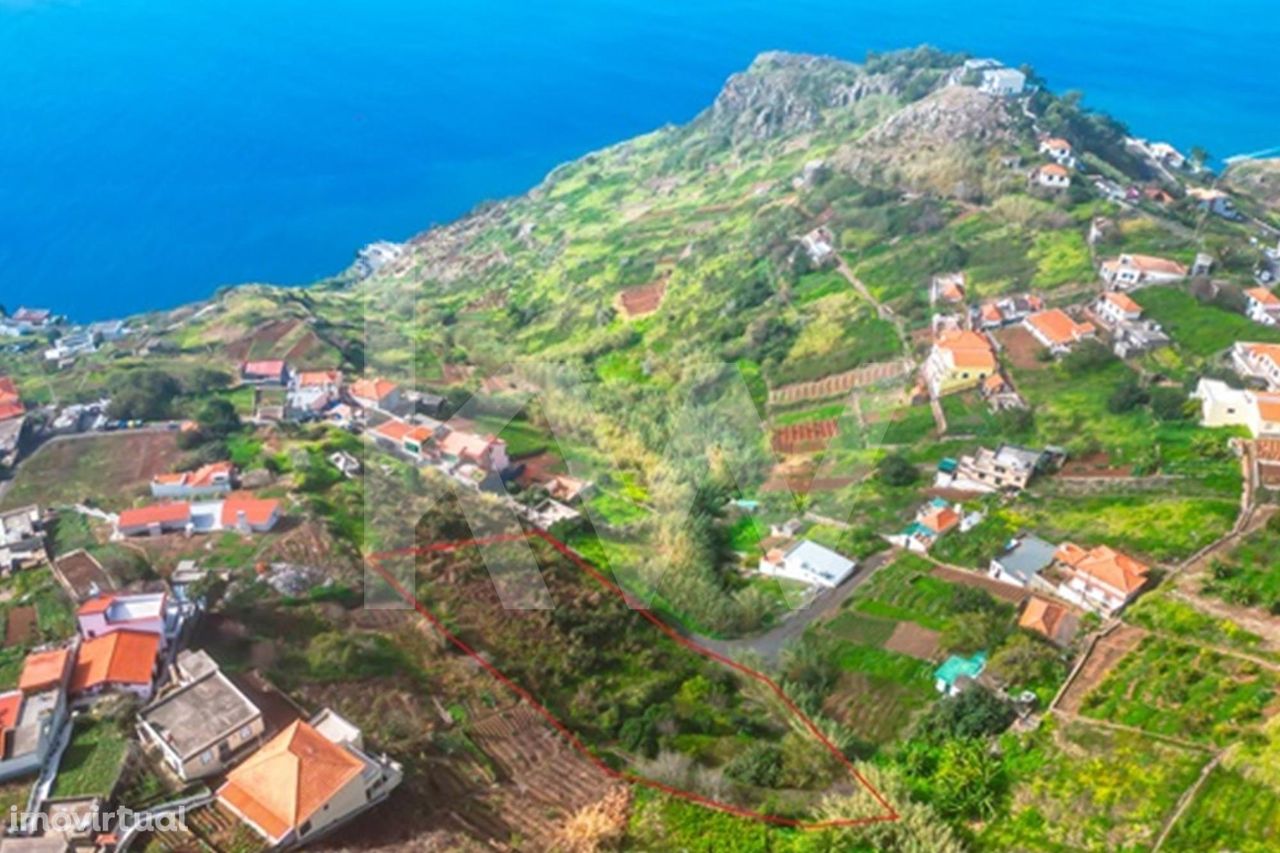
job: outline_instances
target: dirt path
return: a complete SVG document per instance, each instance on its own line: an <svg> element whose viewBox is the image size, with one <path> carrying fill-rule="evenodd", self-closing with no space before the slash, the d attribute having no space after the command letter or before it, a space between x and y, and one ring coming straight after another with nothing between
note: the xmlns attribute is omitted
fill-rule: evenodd
<svg viewBox="0 0 1280 853"><path fill-rule="evenodd" d="M1096 639L1084 658L1067 681L1051 708L1057 713L1074 716L1079 712L1085 698L1097 684L1103 680L1115 664L1136 647L1147 634L1146 630L1132 626L1119 624Z"/></svg>
<svg viewBox="0 0 1280 853"><path fill-rule="evenodd" d="M1225 750L1215 754L1206 764L1193 784L1182 794L1174 811L1165 821L1152 847L1152 853L1160 850L1177 821L1194 799L1208 777L1222 760L1226 753Z"/></svg>
<svg viewBox="0 0 1280 853"><path fill-rule="evenodd" d="M905 321L890 308L877 300L866 286L854 273L843 256L837 255L837 269L863 298L876 308L879 317L892 323L898 334L903 352L908 354L912 351L910 338L905 328Z"/></svg>

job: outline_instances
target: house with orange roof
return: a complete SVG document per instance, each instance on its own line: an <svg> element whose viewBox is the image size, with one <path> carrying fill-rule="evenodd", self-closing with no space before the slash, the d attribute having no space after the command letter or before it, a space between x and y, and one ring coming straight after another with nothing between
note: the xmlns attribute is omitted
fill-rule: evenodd
<svg viewBox="0 0 1280 853"><path fill-rule="evenodd" d="M126 510L119 514L116 524L117 537L148 535L153 536L177 532L192 534L232 530L247 534L267 532L274 528L281 516L281 505L278 500L258 498L248 492L230 492L221 500L167 503Z"/></svg>
<svg viewBox="0 0 1280 853"><path fill-rule="evenodd" d="M989 340L984 333L967 330L944 331L936 338L932 348L922 368L922 375L932 395L939 396L976 387L987 377L996 372L998 366L996 357Z"/></svg>
<svg viewBox="0 0 1280 853"><path fill-rule="evenodd" d="M1060 545L1054 555L1055 561L1047 577L1057 582L1056 594L1063 599L1104 616L1109 616L1120 610L1140 593L1150 578L1150 567L1107 546L1086 549L1068 541Z"/></svg>
<svg viewBox="0 0 1280 853"><path fill-rule="evenodd" d="M954 529L969 530L983 518L980 513L965 514L960 504L952 504L941 498L935 497L918 510L913 521L899 533L887 536L886 539L892 544L921 553L926 553L939 538Z"/></svg>
<svg viewBox="0 0 1280 853"><path fill-rule="evenodd" d="M284 386L288 384L289 376L289 369L287 363L282 360L260 360L243 362L240 367L240 377L242 382L253 385L263 385Z"/></svg>
<svg viewBox="0 0 1280 853"><path fill-rule="evenodd" d="M150 698L159 667L160 638L154 633L124 629L83 641L78 647L70 678L69 691L73 700L87 701L107 693L128 693L145 700Z"/></svg>
<svg viewBox="0 0 1280 853"><path fill-rule="evenodd" d="M1065 139L1058 137L1045 137L1039 141L1039 152L1063 165L1071 165L1073 161L1073 149L1071 143Z"/></svg>
<svg viewBox="0 0 1280 853"><path fill-rule="evenodd" d="M1142 285L1168 283L1180 280L1187 276L1188 270L1186 266L1175 261L1147 255L1127 253L1103 261L1100 267L1100 275L1108 285L1117 289L1131 289Z"/></svg>
<svg viewBox="0 0 1280 853"><path fill-rule="evenodd" d="M298 371L291 378L283 409L284 419L291 421L307 421L322 417L325 412L340 401L343 376L338 370Z"/></svg>
<svg viewBox="0 0 1280 853"><path fill-rule="evenodd" d="M1094 314L1110 328L1125 322L1137 321L1141 316L1143 308L1126 293L1118 291L1106 291L1100 295L1094 304Z"/></svg>
<svg viewBox="0 0 1280 853"><path fill-rule="evenodd" d="M1201 378L1191 397L1201 403L1201 424L1208 427L1245 426L1254 438L1267 437L1280 437L1280 393L1266 392L1232 388L1220 380Z"/></svg>
<svg viewBox="0 0 1280 853"><path fill-rule="evenodd" d="M165 498L193 498L225 493L232 490L235 471L234 465L229 461L221 461L203 465L191 471L176 472L154 475L150 485L151 493L154 497Z"/></svg>
<svg viewBox="0 0 1280 853"><path fill-rule="evenodd" d="M432 454L436 438L445 431L442 425L433 428L427 425L413 424L394 418L382 423L370 431L375 443L386 450L404 453L418 460L424 460Z"/></svg>
<svg viewBox="0 0 1280 853"><path fill-rule="evenodd" d="M505 441L492 435L481 436L467 431L453 430L446 433L437 440L440 450L446 462L453 464L469 463L491 473L500 473L510 466Z"/></svg>
<svg viewBox="0 0 1280 853"><path fill-rule="evenodd" d="M964 302L966 294L966 278L964 272L954 272L932 276L930 290L930 305L946 304L952 305Z"/></svg>
<svg viewBox="0 0 1280 853"><path fill-rule="evenodd" d="M280 501L273 499L258 498L247 492L233 493L223 500L218 509L220 519L219 530L234 530L241 533L263 533L272 530L279 521L281 513Z"/></svg>
<svg viewBox="0 0 1280 853"><path fill-rule="evenodd" d="M386 799L403 778L403 768L383 756L375 757L364 751L361 731L332 711L326 710L309 721L296 720L232 770L216 794L218 801L276 848L300 846L315 841Z"/></svg>
<svg viewBox="0 0 1280 853"><path fill-rule="evenodd" d="M1271 291L1263 287L1254 287L1243 291L1246 300L1245 311L1246 315L1253 321L1264 325L1273 326L1280 324L1280 298Z"/></svg>
<svg viewBox="0 0 1280 853"><path fill-rule="evenodd" d="M0 421L21 417L25 414L25 407L21 400L17 387L13 380L7 376L0 376Z"/></svg>
<svg viewBox="0 0 1280 853"><path fill-rule="evenodd" d="M1033 170L1030 177L1033 182L1042 187L1053 190L1062 190L1070 187L1071 183L1070 171L1064 166L1058 163L1050 163L1039 166Z"/></svg>
<svg viewBox="0 0 1280 853"><path fill-rule="evenodd" d="M347 387L347 394L353 402L362 408L387 411L391 411L400 408L402 401L402 396L400 387L387 379L380 378L361 378Z"/></svg>
<svg viewBox="0 0 1280 853"><path fill-rule="evenodd" d="M192 519L191 504L186 502L171 502L124 510L117 516L116 529L119 536L138 536L143 535L154 536L175 532L185 532L190 530Z"/></svg>
<svg viewBox="0 0 1280 853"><path fill-rule="evenodd" d="M1068 646L1078 630L1079 622L1074 613L1061 604L1036 596L1027 598L1018 620L1019 627L1044 636L1057 646Z"/></svg>
<svg viewBox="0 0 1280 853"><path fill-rule="evenodd" d="M1028 316L1024 321L1024 327L1044 346L1055 354L1064 354L1081 341L1096 337L1096 330L1092 323L1079 323L1061 309L1049 309Z"/></svg>
<svg viewBox="0 0 1280 853"><path fill-rule="evenodd" d="M1238 342L1233 345L1231 352L1231 361L1237 373L1243 378L1260 380L1270 390L1280 390L1280 344L1245 342Z"/></svg>
<svg viewBox="0 0 1280 853"><path fill-rule="evenodd" d="M45 762L67 717L67 683L70 671L71 649L53 649L28 655L19 678L18 689L0 694L0 781L6 781L38 772Z"/></svg>

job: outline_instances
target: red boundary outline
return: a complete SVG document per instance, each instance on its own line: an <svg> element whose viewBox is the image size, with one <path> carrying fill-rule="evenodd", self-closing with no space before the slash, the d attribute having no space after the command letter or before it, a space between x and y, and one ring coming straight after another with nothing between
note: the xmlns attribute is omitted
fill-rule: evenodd
<svg viewBox="0 0 1280 853"><path fill-rule="evenodd" d="M391 550L370 555L369 564L390 586L443 636L531 706L579 752L609 777L631 784L643 786L716 810L772 824L808 830L865 825L899 820L899 814L802 710L789 699L779 685L766 675L703 646L681 634L603 575L588 561L554 536L541 530L433 543L429 545ZM813 822L762 813L720 801L635 774L614 769L597 756L527 690L514 682L444 626L442 622L380 564L383 559L393 557L455 551L463 548L540 538L618 597L678 644L734 670L768 687L822 745L847 769L850 774L885 810L885 814L866 818L844 818Z"/></svg>

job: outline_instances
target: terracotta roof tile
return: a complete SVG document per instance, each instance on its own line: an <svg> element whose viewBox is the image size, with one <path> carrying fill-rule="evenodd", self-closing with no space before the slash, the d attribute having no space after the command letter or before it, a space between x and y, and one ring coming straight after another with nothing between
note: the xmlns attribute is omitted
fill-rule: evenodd
<svg viewBox="0 0 1280 853"><path fill-rule="evenodd" d="M79 648L69 687L71 693L80 693L109 684L150 685L159 648L160 639L156 634L129 630L120 630L83 642Z"/></svg>
<svg viewBox="0 0 1280 853"><path fill-rule="evenodd" d="M296 721L230 772L224 785L218 791L218 797L274 839L279 839L305 822L325 805L349 782L361 773L364 764L348 750L330 741L307 722Z"/></svg>

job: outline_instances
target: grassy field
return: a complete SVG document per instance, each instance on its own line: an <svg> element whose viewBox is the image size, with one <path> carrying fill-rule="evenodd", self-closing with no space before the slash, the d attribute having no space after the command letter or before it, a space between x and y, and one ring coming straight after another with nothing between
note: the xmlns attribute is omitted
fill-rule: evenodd
<svg viewBox="0 0 1280 853"><path fill-rule="evenodd" d="M1262 853L1275 850L1280 844L1280 793L1268 786L1251 780L1238 771L1220 766L1212 771L1174 827L1162 849L1190 853L1209 850L1228 850L1240 853Z"/></svg>
<svg viewBox="0 0 1280 853"><path fill-rule="evenodd" d="M1249 536L1225 557L1215 559L1204 582L1203 592L1235 605L1264 608L1273 614L1280 614L1280 573L1276 569L1276 556L1280 551L1280 533L1268 525Z"/></svg>
<svg viewBox="0 0 1280 853"><path fill-rule="evenodd" d="M1260 649L1261 637L1245 630L1230 620L1216 618L1201 612L1186 602L1172 598L1165 590L1161 589L1143 596L1124 612L1125 621L1144 627L1194 641L1216 646L1238 649L1252 654L1265 656L1269 653Z"/></svg>
<svg viewBox="0 0 1280 853"><path fill-rule="evenodd" d="M1136 495L1108 495L1092 497L1026 496L1018 514L1025 516L1042 535L1052 540L1071 539L1081 544L1105 544L1159 561L1171 561L1189 556L1204 546L1224 536L1231 528L1239 509L1238 502L1227 498L1184 498L1159 492Z"/></svg>
<svg viewBox="0 0 1280 853"><path fill-rule="evenodd" d="M1082 712L1087 716L1141 728L1150 732L1221 746L1234 741L1261 722L1264 710L1274 700L1278 678L1274 672L1254 662L1150 635L1110 671L1106 679L1085 698Z"/></svg>
<svg viewBox="0 0 1280 853"><path fill-rule="evenodd" d="M1162 286L1139 289L1133 295L1148 317L1161 323L1180 349L1194 356L1203 358L1226 350L1238 341L1280 342L1280 330L1253 322L1245 316L1214 305L1201 304L1193 295L1178 287Z"/></svg>
<svg viewBox="0 0 1280 853"><path fill-rule="evenodd" d="M71 740L62 758L53 792L54 797L99 796L105 797L110 794L121 771L128 746L128 739L121 733L115 720L84 719L76 723Z"/></svg>
<svg viewBox="0 0 1280 853"><path fill-rule="evenodd" d="M6 508L32 503L44 505L68 504L89 500L110 508L122 508L143 494L149 494L148 484L154 474L173 470L183 455L177 448L176 433L135 431L114 433L50 442L23 462L13 483L0 505Z"/></svg>
<svg viewBox="0 0 1280 853"><path fill-rule="evenodd" d="M978 850L1133 851L1149 849L1164 819L1171 813L1182 793L1190 786L1206 758L1203 754L1163 744L1133 733L1104 731L1081 723L1058 728L1052 721L1019 742L1006 743L1006 768L1015 781L1005 810L978 831Z"/></svg>

